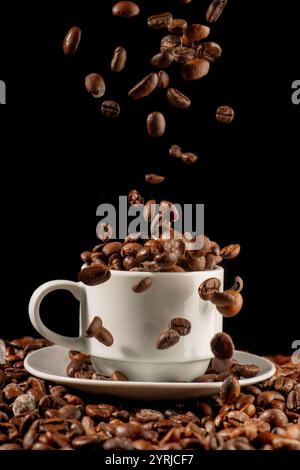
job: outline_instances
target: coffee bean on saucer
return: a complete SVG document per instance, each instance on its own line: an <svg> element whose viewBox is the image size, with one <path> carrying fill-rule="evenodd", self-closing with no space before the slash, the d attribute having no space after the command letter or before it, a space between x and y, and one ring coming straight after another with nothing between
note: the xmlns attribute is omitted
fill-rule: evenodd
<svg viewBox="0 0 300 470"><path fill-rule="evenodd" d="M232 365L232 359L221 359L214 357L212 360L211 365L212 369L219 374L229 371Z"/></svg>
<svg viewBox="0 0 300 470"><path fill-rule="evenodd" d="M120 113L120 108L119 104L115 101L109 100L107 100L103 102L101 106L101 111L104 116L110 118L116 118Z"/></svg>
<svg viewBox="0 0 300 470"><path fill-rule="evenodd" d="M238 397L240 394L240 386L239 381L233 376L231 375L225 379L221 387L220 394L221 400L222 400L224 404L230 404L234 402Z"/></svg>
<svg viewBox="0 0 300 470"><path fill-rule="evenodd" d="M167 92L167 98L172 105L178 108L182 109L186 109L190 107L191 103L190 99L181 92L178 90L174 88L169 88Z"/></svg>
<svg viewBox="0 0 300 470"><path fill-rule="evenodd" d="M220 123L228 124L232 122L234 118L235 114L233 109L229 106L221 106L217 109L216 113L216 117L217 121L222 122Z"/></svg>
<svg viewBox="0 0 300 470"><path fill-rule="evenodd" d="M151 286L153 282L153 281L150 277L146 277L139 281L135 284L132 287L133 292L138 293L142 293L149 289Z"/></svg>
<svg viewBox="0 0 300 470"><path fill-rule="evenodd" d="M178 332L174 330L170 329L161 333L156 342L156 348L160 350L168 349L169 348L177 344L180 339L180 336Z"/></svg>
<svg viewBox="0 0 300 470"><path fill-rule="evenodd" d="M79 46L81 38L81 30L79 27L75 26L71 28L70 28L65 37L63 43L63 51L66 56L70 56L76 53L77 50Z"/></svg>
<svg viewBox="0 0 300 470"><path fill-rule="evenodd" d="M196 51L197 57L200 58L207 60L211 62L212 62L220 57L222 53L222 49L221 48L217 43L213 42L202 42L198 47Z"/></svg>
<svg viewBox="0 0 300 470"><path fill-rule="evenodd" d="M184 318L176 317L171 320L169 324L169 328L178 332L180 336L185 336L189 334L191 330L191 325L190 321Z"/></svg>
<svg viewBox="0 0 300 470"><path fill-rule="evenodd" d="M223 12L228 2L228 0L213 0L210 4L207 10L206 15L206 19L209 23L213 23L217 21Z"/></svg>
<svg viewBox="0 0 300 470"><path fill-rule="evenodd" d="M215 292L219 292L221 286L221 282L219 279L215 278L209 278L202 282L202 283L199 287L198 292L201 299L207 301L211 300Z"/></svg>
<svg viewBox="0 0 300 470"><path fill-rule="evenodd" d="M157 73L158 79L158 88L166 89L169 85L170 79L168 73L164 71L160 71Z"/></svg>
<svg viewBox="0 0 300 470"><path fill-rule="evenodd" d="M234 345L232 340L230 336L224 332L220 332L220 333L215 334L210 343L211 350L215 357L219 359L230 359L233 355L234 349Z"/></svg>
<svg viewBox="0 0 300 470"><path fill-rule="evenodd" d="M176 47L182 46L182 39L180 35L176 35L172 34L173 35L168 35L162 38L160 48L161 52L167 51L172 53L172 50Z"/></svg>
<svg viewBox="0 0 300 470"><path fill-rule="evenodd" d="M78 277L79 281L80 281L89 286L95 286L105 282L109 280L111 275L110 270L103 264L97 264L86 267L79 272Z"/></svg>
<svg viewBox="0 0 300 470"><path fill-rule="evenodd" d="M119 371L118 372L117 370L113 372L111 376L111 380L114 381L128 381L128 377L123 373Z"/></svg>
<svg viewBox="0 0 300 470"><path fill-rule="evenodd" d="M183 64L195 58L196 54L196 53L195 49L182 46L180 46L173 49L172 52L175 61L179 63Z"/></svg>
<svg viewBox="0 0 300 470"><path fill-rule="evenodd" d="M98 98L102 97L105 93L106 86L103 78L100 74L94 73L87 75L85 79L85 85L86 89L94 98Z"/></svg>
<svg viewBox="0 0 300 470"><path fill-rule="evenodd" d="M162 52L160 52L152 57L151 61L150 62L154 67L161 68L166 68L170 66L173 62L174 61L174 57L170 52L166 51Z"/></svg>
<svg viewBox="0 0 300 470"><path fill-rule="evenodd" d="M146 175L145 176L145 180L147 183L154 184L159 184L165 181L165 177L163 176L158 175L154 174L148 174Z"/></svg>
<svg viewBox="0 0 300 470"><path fill-rule="evenodd" d="M121 72L124 68L126 64L127 58L127 50L120 46L115 49L113 58L111 64L111 68L112 72L117 73Z"/></svg>
<svg viewBox="0 0 300 470"><path fill-rule="evenodd" d="M183 65L181 70L181 74L184 80L186 80L191 81L200 79L207 75L209 71L210 67L210 62L204 59L194 58L196 59L190 60Z"/></svg>
<svg viewBox="0 0 300 470"><path fill-rule="evenodd" d="M210 32L210 27L199 24L191 24L193 25L189 25L184 28L182 40L184 45L189 46L193 45L193 43L198 42L203 39L204 39L208 36Z"/></svg>
<svg viewBox="0 0 300 470"><path fill-rule="evenodd" d="M211 374L204 374L192 380L192 382L207 382L207 383L211 382L215 382L217 378L217 374L213 373L209 373Z"/></svg>
<svg viewBox="0 0 300 470"><path fill-rule="evenodd" d="M181 158L184 163L188 165L190 165L196 163L198 159L198 157L195 153L189 152L185 152L181 154Z"/></svg>
<svg viewBox="0 0 300 470"><path fill-rule="evenodd" d="M148 27L152 28L153 29L163 29L167 27L169 23L172 19L172 14L169 12L165 12L148 17L147 22Z"/></svg>
<svg viewBox="0 0 300 470"><path fill-rule="evenodd" d="M95 316L92 321L87 330L86 331L86 337L90 338L95 336L101 328L102 326L102 321L100 317L96 316Z"/></svg>
<svg viewBox="0 0 300 470"><path fill-rule="evenodd" d="M255 364L235 364L232 368L232 373L233 373L244 378L251 378L257 376L260 371L260 367Z"/></svg>
<svg viewBox="0 0 300 470"><path fill-rule="evenodd" d="M147 96L154 91L158 84L158 78L157 73L150 73L139 82L128 92L128 96L135 100L143 98Z"/></svg>
<svg viewBox="0 0 300 470"><path fill-rule="evenodd" d="M187 26L187 21L184 19L173 19L168 22L167 27L170 34L177 34L182 35L183 33L184 28Z"/></svg>
<svg viewBox="0 0 300 470"><path fill-rule="evenodd" d="M166 124L165 119L162 113L158 112L153 112L148 115L147 120L147 126L148 134L152 137L160 137L164 134L166 126Z"/></svg>
<svg viewBox="0 0 300 470"><path fill-rule="evenodd" d="M174 144L170 147L169 152L170 156L177 158L181 158L182 154L182 151L179 145Z"/></svg>
<svg viewBox="0 0 300 470"><path fill-rule="evenodd" d="M140 11L139 7L135 2L131 1L118 1L112 8L112 12L113 16L128 18L137 16L138 15Z"/></svg>

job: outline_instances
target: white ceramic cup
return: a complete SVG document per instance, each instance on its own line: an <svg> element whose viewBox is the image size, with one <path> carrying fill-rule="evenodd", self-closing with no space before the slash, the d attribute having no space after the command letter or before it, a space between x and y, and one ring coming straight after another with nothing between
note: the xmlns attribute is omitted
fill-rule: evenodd
<svg viewBox="0 0 300 470"><path fill-rule="evenodd" d="M111 271L111 278L106 282L97 286L87 286L79 282L60 280L51 281L40 286L32 295L29 306L29 313L32 324L40 334L54 343L70 349L78 350L91 355L95 369L110 374L115 370L119 370L126 374L131 381L190 381L205 372L212 356L210 349L210 341L215 333L222 331L222 316L211 302L201 300L198 294L198 287L205 280L212 277L220 279L223 289L223 268L218 267L212 271L177 273L154 273ZM59 335L46 327L40 318L40 305L44 297L51 292L60 289L69 290L80 303L80 337L74 338ZM181 337L176 345L166 350L156 350L156 340L161 332L167 329L171 318L182 317L188 319L192 326L190 334ZM95 339L85 337L85 332L95 316L102 318L103 325L113 334L114 344L109 348ZM130 287L144 277L152 277L153 285L143 293L134 293Z"/></svg>

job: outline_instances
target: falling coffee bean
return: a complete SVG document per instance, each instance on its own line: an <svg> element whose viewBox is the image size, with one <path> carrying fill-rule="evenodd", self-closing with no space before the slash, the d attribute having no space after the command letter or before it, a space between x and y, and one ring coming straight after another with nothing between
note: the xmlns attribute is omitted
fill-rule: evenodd
<svg viewBox="0 0 300 470"><path fill-rule="evenodd" d="M161 52L153 56L150 62L151 62L151 65L158 68L166 68L170 66L173 62L174 61L174 57L170 52L166 51L165 52Z"/></svg>
<svg viewBox="0 0 300 470"><path fill-rule="evenodd" d="M100 317L96 316L95 316L92 321L87 330L86 331L86 337L91 338L91 337L95 337L101 328L102 326L102 321Z"/></svg>
<svg viewBox="0 0 300 470"><path fill-rule="evenodd" d="M193 43L198 42L201 40L206 38L210 33L210 28L206 26L199 24L194 24L187 26L184 28L182 40L184 45L189 46L193 45Z"/></svg>
<svg viewBox="0 0 300 470"><path fill-rule="evenodd" d="M135 100L143 98L147 96L154 91L158 84L158 78L157 73L151 73L148 75L143 79L139 82L129 91L128 96Z"/></svg>
<svg viewBox="0 0 300 470"><path fill-rule="evenodd" d="M231 107L227 106L221 106L217 109L216 113L216 117L217 121L222 122L220 123L228 124L232 122L233 120L235 115L234 111Z"/></svg>
<svg viewBox="0 0 300 470"><path fill-rule="evenodd" d="M118 372L117 370L113 372L111 376L111 380L114 381L128 381L128 377L123 373L119 371Z"/></svg>
<svg viewBox="0 0 300 470"><path fill-rule="evenodd" d="M182 153L181 156L182 161L186 164L189 165L196 163L198 159L198 157L195 153L189 152L184 152L186 153Z"/></svg>
<svg viewBox="0 0 300 470"><path fill-rule="evenodd" d="M148 27L152 28L153 29L163 29L167 27L169 23L172 19L172 14L169 12L165 12L167 13L162 13L148 17L147 22Z"/></svg>
<svg viewBox="0 0 300 470"><path fill-rule="evenodd" d="M236 276L235 279L234 285L232 286L230 290L237 291L237 292L241 292L243 288L244 283L243 282L242 278L238 276Z"/></svg>
<svg viewBox="0 0 300 470"><path fill-rule="evenodd" d="M201 299L207 301L211 300L211 299L215 293L220 291L221 286L221 282L219 279L215 278L209 278L202 282L198 289L198 292Z"/></svg>
<svg viewBox="0 0 300 470"><path fill-rule="evenodd" d="M145 180L147 183L154 184L159 184L165 181L165 178L166 177L155 174L146 174L145 176Z"/></svg>
<svg viewBox="0 0 300 470"><path fill-rule="evenodd" d="M165 119L162 113L158 112L153 112L147 116L147 126L148 134L152 137L160 137L164 134L166 126L166 124Z"/></svg>
<svg viewBox="0 0 300 470"><path fill-rule="evenodd" d="M186 109L190 107L191 103L190 99L181 92L178 90L174 88L169 88L167 92L167 98L172 105L178 108L182 109Z"/></svg>
<svg viewBox="0 0 300 470"><path fill-rule="evenodd" d="M114 340L113 336L112 335L107 329L102 326L100 327L96 335L94 336L96 340L100 342L106 346L109 347L113 344Z"/></svg>
<svg viewBox="0 0 300 470"><path fill-rule="evenodd" d="M232 259L238 256L241 248L239 244L232 244L225 247L220 251L220 255L225 259Z"/></svg>
<svg viewBox="0 0 300 470"><path fill-rule="evenodd" d="M177 317L172 319L169 324L169 328L178 332L180 336L185 336L189 334L191 330L191 325L190 321L184 318Z"/></svg>
<svg viewBox="0 0 300 470"><path fill-rule="evenodd" d="M132 288L133 292L138 293L142 293L149 289L151 286L153 282L153 280L149 277L145 277L147 278L144 278L132 286Z"/></svg>
<svg viewBox="0 0 300 470"><path fill-rule="evenodd" d="M103 283L109 280L111 275L110 270L103 264L96 264L83 268L78 275L78 280L89 286L95 286Z"/></svg>
<svg viewBox="0 0 300 470"><path fill-rule="evenodd" d="M111 64L111 68L112 72L117 73L121 72L124 68L126 64L127 58L127 51L122 47L117 47L114 52L114 55Z"/></svg>
<svg viewBox="0 0 300 470"><path fill-rule="evenodd" d="M243 297L239 292L231 290L221 292L214 292L210 300L216 306L218 311L225 317L233 317L239 313L243 305Z"/></svg>
<svg viewBox="0 0 300 470"><path fill-rule="evenodd" d="M163 350L168 349L173 346L177 344L180 339L180 336L178 332L174 330L170 329L169 330L162 332L158 338L156 342L156 348L160 350Z"/></svg>
<svg viewBox="0 0 300 470"><path fill-rule="evenodd" d="M206 264L206 260L204 256L203 256L196 258L192 258L188 256L186 261L189 269L191 270L189 271L204 271L205 269Z"/></svg>
<svg viewBox="0 0 300 470"><path fill-rule="evenodd" d="M168 35L162 38L160 48L161 52L167 51L172 53L172 52L174 48L182 46L182 41L181 36L177 35Z"/></svg>
<svg viewBox="0 0 300 470"><path fill-rule="evenodd" d="M128 194L128 201L129 205L139 204L143 205L144 204L144 200L142 196L141 196L137 190L133 189Z"/></svg>
<svg viewBox="0 0 300 470"><path fill-rule="evenodd" d="M239 381L233 376L231 375L225 379L221 387L220 394L221 400L222 400L224 404L230 404L232 403L239 397L240 393L240 386Z"/></svg>
<svg viewBox="0 0 300 470"><path fill-rule="evenodd" d="M120 108L119 104L115 101L109 100L107 100L103 102L101 106L101 111L104 116L110 118L116 118L120 113Z"/></svg>
<svg viewBox="0 0 300 470"><path fill-rule="evenodd" d="M206 13L206 19L209 23L213 23L217 21L223 12L227 4L228 0L213 0L209 6Z"/></svg>
<svg viewBox="0 0 300 470"><path fill-rule="evenodd" d="M191 0L179 0L180 3L185 5L190 3L193 1Z"/></svg>
<svg viewBox="0 0 300 470"><path fill-rule="evenodd" d="M164 71L160 71L157 73L158 79L158 85L157 83L158 88L160 88L164 89L168 88L170 80L168 73Z"/></svg>
<svg viewBox="0 0 300 470"><path fill-rule="evenodd" d="M219 359L230 359L233 355L234 349L234 345L232 340L230 336L224 332L220 332L220 333L215 334L210 343L211 350L215 357Z"/></svg>
<svg viewBox="0 0 300 470"><path fill-rule="evenodd" d="M96 73L92 73L85 77L85 85L86 89L94 98L98 98L102 97L105 93L106 88L104 80L102 76Z"/></svg>
<svg viewBox="0 0 300 470"><path fill-rule="evenodd" d="M176 62L183 64L195 58L196 54L195 50L192 48L191 48L180 46L181 47L177 47L172 50L172 53Z"/></svg>
<svg viewBox="0 0 300 470"><path fill-rule="evenodd" d="M222 49L221 48L217 43L213 42L204 42L199 45L196 52L198 58L201 58L209 61L212 62L220 57L222 53Z"/></svg>
<svg viewBox="0 0 300 470"><path fill-rule="evenodd" d="M113 6L112 11L113 16L128 18L136 16L139 14L140 10L138 6L135 2L131 1L119 1Z"/></svg>
<svg viewBox="0 0 300 470"><path fill-rule="evenodd" d="M177 34L182 35L183 33L184 28L187 26L187 21L184 19L174 19L169 21L167 26L170 34Z"/></svg>
<svg viewBox="0 0 300 470"><path fill-rule="evenodd" d="M182 151L179 145L174 144L170 147L169 152L170 156L174 157L175 158L181 158L182 154Z"/></svg>
<svg viewBox="0 0 300 470"><path fill-rule="evenodd" d="M63 51L66 56L70 56L76 53L77 50L79 46L81 38L81 30L78 26L73 26L67 33L64 39L63 44Z"/></svg>
<svg viewBox="0 0 300 470"><path fill-rule="evenodd" d="M208 74L210 67L210 62L204 59L201 59L197 58L187 62L183 65L181 70L181 74L184 80L192 81L193 80L197 80L202 78Z"/></svg>

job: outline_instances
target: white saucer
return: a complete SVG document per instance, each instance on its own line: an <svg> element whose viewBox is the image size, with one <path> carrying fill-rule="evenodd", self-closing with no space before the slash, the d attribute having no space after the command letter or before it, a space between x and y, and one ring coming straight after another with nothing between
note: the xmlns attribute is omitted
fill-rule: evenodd
<svg viewBox="0 0 300 470"><path fill-rule="evenodd" d="M69 378L66 374L66 366L70 361L68 355L68 350L60 346L53 346L34 351L27 356L24 363L25 367L30 374L49 381L86 392L96 394L107 394L125 398L144 400L174 400L191 398L211 395L219 392L221 382L205 383L181 383L161 382L103 381L83 379ZM248 353L235 350L234 357L240 364L257 364L260 368L260 372L256 377L240 380L241 386L251 385L270 378L275 372L275 366L267 359Z"/></svg>

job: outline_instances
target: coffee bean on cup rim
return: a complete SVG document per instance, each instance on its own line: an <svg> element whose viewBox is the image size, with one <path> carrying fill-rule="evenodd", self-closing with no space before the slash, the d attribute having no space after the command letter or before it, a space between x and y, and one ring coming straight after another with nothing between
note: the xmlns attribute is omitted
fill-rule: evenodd
<svg viewBox="0 0 300 470"><path fill-rule="evenodd" d="M217 121L222 122L220 123L228 124L232 122L235 116L235 113L233 109L229 106L224 105L219 107L216 112L216 117Z"/></svg>
<svg viewBox="0 0 300 470"><path fill-rule="evenodd" d="M115 49L113 58L111 62L111 68L112 72L117 73L121 72L124 68L126 64L127 58L127 53L126 49L120 46Z"/></svg>
<svg viewBox="0 0 300 470"><path fill-rule="evenodd" d="M165 177L160 175L154 174L146 174L145 176L145 180L147 183L154 184L159 184L165 181Z"/></svg>
<svg viewBox="0 0 300 470"><path fill-rule="evenodd" d="M196 58L188 61L182 66L181 71L182 78L185 80L191 81L200 79L207 75L209 71L210 67L210 63L208 60Z"/></svg>
<svg viewBox="0 0 300 470"><path fill-rule="evenodd" d="M81 29L76 26L72 26L74 27L70 28L65 37L63 43L63 51L66 56L71 56L75 54L79 46L81 39Z"/></svg>
<svg viewBox="0 0 300 470"><path fill-rule="evenodd" d="M166 126L166 122L163 114L159 112L155 111L155 112L150 113L147 118L147 126L148 134L152 137L160 137L164 134Z"/></svg>
<svg viewBox="0 0 300 470"><path fill-rule="evenodd" d="M85 85L86 89L94 98L98 98L102 97L105 93L106 88L105 83L103 78L100 74L94 73L90 73L92 74L87 75L85 79Z"/></svg>
<svg viewBox="0 0 300 470"><path fill-rule="evenodd" d="M210 4L207 10L206 15L206 19L209 23L213 23L217 21L223 12L228 2L228 0L213 0Z"/></svg>
<svg viewBox="0 0 300 470"><path fill-rule="evenodd" d="M128 92L128 96L135 100L143 98L147 96L154 91L158 84L158 78L157 73L150 73L139 82Z"/></svg>
<svg viewBox="0 0 300 470"><path fill-rule="evenodd" d="M113 16L115 16L127 18L134 17L138 15L140 11L139 7L135 2L131 1L118 1L112 8L112 12Z"/></svg>
<svg viewBox="0 0 300 470"><path fill-rule="evenodd" d="M109 280L111 275L110 270L106 268L104 264L96 264L94 265L88 266L84 268L79 272L78 277L79 281L80 281L89 286L95 286L103 283Z"/></svg>
<svg viewBox="0 0 300 470"><path fill-rule="evenodd" d="M153 29L163 29L167 27L169 23L172 19L172 14L169 12L165 12L148 17L147 22L148 27L152 28Z"/></svg>
<svg viewBox="0 0 300 470"><path fill-rule="evenodd" d="M101 111L104 116L110 118L115 118L119 116L121 110L119 105L116 101L110 100L105 100L101 105Z"/></svg>
<svg viewBox="0 0 300 470"><path fill-rule="evenodd" d="M188 97L178 90L174 88L169 88L167 92L167 98L170 103L174 106L181 109L187 109L191 106L191 101Z"/></svg>

